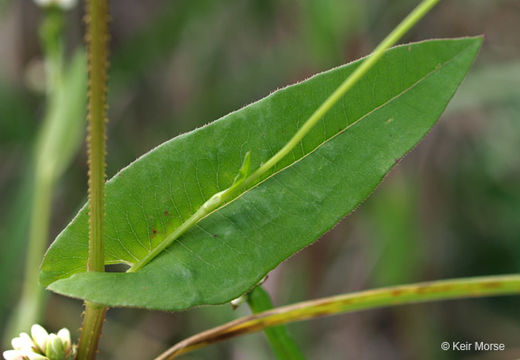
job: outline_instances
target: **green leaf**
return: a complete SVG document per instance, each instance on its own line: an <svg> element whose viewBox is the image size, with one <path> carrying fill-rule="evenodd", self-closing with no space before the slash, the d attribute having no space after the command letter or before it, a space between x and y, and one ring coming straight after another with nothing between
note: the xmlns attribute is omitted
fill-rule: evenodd
<svg viewBox="0 0 520 360"><path fill-rule="evenodd" d="M277 359L288 360L304 360L305 357L292 337L285 326L281 325L276 327L268 328L264 330L272 350L276 356ZM256 314L273 309L273 305L269 295L261 286L258 286L247 295L247 301L253 313Z"/></svg>
<svg viewBox="0 0 520 360"><path fill-rule="evenodd" d="M291 153L237 198L205 217L141 270L131 273L86 273L88 219L85 207L58 237L49 250L42 266L41 282L54 292L112 306L132 306L169 310L180 310L203 304L220 304L231 300L246 292L278 264L317 239L357 206L370 194L388 172L434 125L469 68L481 45L481 38L463 38L448 40L433 40L392 48L310 132ZM277 91L265 98L204 127L172 139L146 154L116 175L106 186L107 201L105 264L125 263L131 266L144 257L195 212L213 195L231 186L247 152L251 151L250 168L255 170L286 143L306 119L361 62L357 61L317 75L304 82Z"/></svg>

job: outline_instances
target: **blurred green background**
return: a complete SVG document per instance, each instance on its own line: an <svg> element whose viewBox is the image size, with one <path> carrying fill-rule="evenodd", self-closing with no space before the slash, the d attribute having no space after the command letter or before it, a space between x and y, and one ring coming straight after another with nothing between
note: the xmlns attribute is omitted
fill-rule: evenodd
<svg viewBox="0 0 520 360"><path fill-rule="evenodd" d="M437 126L398 166L367 202L311 247L301 251L271 273L265 285L276 305L381 286L437 279L519 272L520 264L520 1L459 0L441 2L403 41L485 34L481 55ZM230 0L220 1L160 0L152 1L111 1L112 28L107 165L109 177L137 157L166 140L214 120L268 94L278 88L365 55L419 2L410 0ZM309 359L509 359L520 358L520 297L505 297L415 305L351 314L290 325L289 329ZM0 6L0 316L1 332L19 300L30 223L33 151L45 112L44 78L38 28L43 12L31 1L2 0ZM249 313L245 305L234 312L228 304L172 314L131 309L110 309L104 329L100 352L100 359L149 359L184 337ZM84 143L54 188L48 241L54 238L85 201L87 187ZM212 359L257 360L274 358L261 332L207 348L182 357L186 359ZM53 295L47 301L43 324L54 332L65 325L78 335L82 302ZM501 353L457 353L440 351L440 342L451 340L505 342L507 350ZM83 44L82 4L66 13L65 34L67 59Z"/></svg>

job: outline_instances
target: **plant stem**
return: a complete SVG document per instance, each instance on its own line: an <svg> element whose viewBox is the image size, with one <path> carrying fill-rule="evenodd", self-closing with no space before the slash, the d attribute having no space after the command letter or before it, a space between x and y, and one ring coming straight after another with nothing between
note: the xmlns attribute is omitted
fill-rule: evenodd
<svg viewBox="0 0 520 360"><path fill-rule="evenodd" d="M81 360L84 359L95 359L97 354L97 350L101 332L107 307L91 302L85 301L85 310L80 341L78 351L77 358Z"/></svg>
<svg viewBox="0 0 520 360"><path fill-rule="evenodd" d="M88 271L104 271L104 230L105 200L104 196L105 172L106 107L107 55L107 42L108 38L107 31L107 7L106 0L88 0L87 5L87 23L88 29L87 36L89 64L89 90L88 121L89 125L88 144L89 178L89 253L87 265Z"/></svg>
<svg viewBox="0 0 520 360"><path fill-rule="evenodd" d="M47 175L41 171L40 160L37 160L37 164L33 181L33 196L30 220L29 239L25 263L23 286L20 300L11 320L7 327L5 343L11 338L18 335L20 332L29 330L30 326L40 320L44 299L44 291L38 282L39 266L43 254L47 245L53 182Z"/></svg>
<svg viewBox="0 0 520 360"><path fill-rule="evenodd" d="M88 47L89 73L89 93L88 116L89 133L87 138L88 148L89 176L89 250L87 264L87 271L104 272L104 234L105 200L104 190L105 182L105 168L106 110L107 106L106 99L108 36L108 6L106 0L88 0L86 14L87 30L86 39ZM78 349L78 360L84 360L96 359L97 347L105 314L107 308L97 304L85 301L85 313L83 321L83 326Z"/></svg>
<svg viewBox="0 0 520 360"><path fill-rule="evenodd" d="M316 110L288 142L274 155L248 177L226 189L214 195L208 200L192 215L143 258L132 266L127 272L135 272L139 270L152 260L188 230L206 216L216 209L235 198L246 189L250 187L260 178L285 157L322 118L375 64L384 54L386 50L392 46L435 5L440 0L425 0L414 9L375 49L345 80Z"/></svg>
<svg viewBox="0 0 520 360"><path fill-rule="evenodd" d="M159 356L154 360L171 360L180 355L208 345L238 336L262 330L268 327L299 321L338 314L405 304L454 299L471 298L505 295L520 294L520 275L501 275L497 276L479 277L437 281L390 287L364 291L297 303L292 305L277 308L254 315L239 319L195 335L177 344Z"/></svg>
<svg viewBox="0 0 520 360"><path fill-rule="evenodd" d="M43 288L38 284L39 265L47 245L49 224L51 211L52 192L56 176L56 169L53 165L53 153L52 144L61 141L56 137L60 135L50 130L55 119L53 109L58 98L58 92L62 82L63 74L63 43L62 39L63 27L63 15L60 9L52 7L45 10L44 18L39 28L40 41L45 58L46 88L46 110L43 125L39 132L37 141L34 151L34 176L32 186L32 200L30 220L29 238L25 263L23 287L20 301L7 327L6 335L9 339L22 331L27 331L32 324L39 321L43 307L44 293Z"/></svg>

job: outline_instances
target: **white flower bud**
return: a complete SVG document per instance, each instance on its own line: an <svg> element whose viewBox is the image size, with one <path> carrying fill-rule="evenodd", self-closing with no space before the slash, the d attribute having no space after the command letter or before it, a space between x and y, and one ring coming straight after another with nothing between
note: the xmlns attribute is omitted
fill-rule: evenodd
<svg viewBox="0 0 520 360"><path fill-rule="evenodd" d="M48 358L55 360L64 360L65 358L65 347L63 341L62 343L62 339L55 334L50 334L45 353Z"/></svg>
<svg viewBox="0 0 520 360"><path fill-rule="evenodd" d="M58 331L57 335L61 340L62 341L66 352L68 352L68 351L72 344L71 341L71 335L69 330L65 328L62 328L62 329Z"/></svg>
<svg viewBox="0 0 520 360"><path fill-rule="evenodd" d="M20 336L12 339L11 343L14 350L32 350L35 346L32 340L28 334L23 332L24 333L20 333Z"/></svg>
<svg viewBox="0 0 520 360"><path fill-rule="evenodd" d="M72 8L77 4L77 0L34 0L36 4L42 7L46 7L54 5L59 7L64 10L67 10Z"/></svg>
<svg viewBox="0 0 520 360"><path fill-rule="evenodd" d="M7 360L63 360L75 358L76 346L72 344L69 330L65 328L61 329L57 334L47 332L42 326L36 324L31 327L31 337L26 333L20 333L20 336L12 339L13 350L5 351L2 356Z"/></svg>
<svg viewBox="0 0 520 360"><path fill-rule="evenodd" d="M9 350L3 352L3 356L5 360L24 360L24 354L22 351L18 350Z"/></svg>
<svg viewBox="0 0 520 360"><path fill-rule="evenodd" d="M235 299L234 299L230 302L233 310L234 310L240 306L243 303L247 301L247 296L244 294L239 297Z"/></svg>
<svg viewBox="0 0 520 360"><path fill-rule="evenodd" d="M46 357L29 350L8 350L3 353L4 359L9 360L50 360Z"/></svg>
<svg viewBox="0 0 520 360"><path fill-rule="evenodd" d="M32 338L34 342L42 353L45 352L48 340L49 340L49 335L45 329L41 326L37 324L36 324L31 327L31 332Z"/></svg>

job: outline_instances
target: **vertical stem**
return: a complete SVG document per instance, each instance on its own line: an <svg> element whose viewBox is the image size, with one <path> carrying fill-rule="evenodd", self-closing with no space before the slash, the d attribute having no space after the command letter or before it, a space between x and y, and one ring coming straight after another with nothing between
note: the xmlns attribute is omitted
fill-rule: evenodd
<svg viewBox="0 0 520 360"><path fill-rule="evenodd" d="M39 27L40 40L45 60L46 86L46 111L43 125L39 132L34 155L34 176L32 185L33 189L30 220L29 239L25 261L24 276L21 299L14 313L7 326L6 337L9 338L29 329L32 324L39 321L43 307L44 293L38 282L39 266L47 245L52 195L56 174L50 149L50 145L59 140L53 132L48 130L54 120L52 110L58 96L58 90L61 85L63 76L63 41L62 37L63 29L63 11L56 7L46 8L43 20Z"/></svg>
<svg viewBox="0 0 520 360"><path fill-rule="evenodd" d="M38 161L34 182L34 187L33 202L31 212L31 225L30 229L28 250L25 267L25 276L22 299L31 303L31 306L22 308L27 318L26 326L37 319L40 311L40 300L42 297L42 290L38 283L39 265L46 246L49 226L52 186L53 180L42 171L41 161Z"/></svg>
<svg viewBox="0 0 520 360"><path fill-rule="evenodd" d="M53 183L53 180L43 174L39 165L40 160L38 160L33 181L33 196L31 212L29 235L29 240L25 262L24 277L21 297L13 315L8 324L5 336L8 339L18 335L20 332L28 330L32 324L40 320L44 299L44 292L42 287L38 284L39 265L47 244Z"/></svg>
<svg viewBox="0 0 520 360"><path fill-rule="evenodd" d="M90 360L96 358L98 345L107 307L91 302L85 301L85 310L82 327L82 330L78 348L77 360Z"/></svg>
<svg viewBox="0 0 520 360"><path fill-rule="evenodd" d="M89 253L87 266L89 271L104 271L104 217L105 213L104 194L105 172L105 150L106 98L108 27L107 16L108 10L106 0L89 0L87 4L87 23L88 29L86 37L88 45L89 69L89 95L88 114L89 132L88 136L89 186L89 209L90 213L89 228Z"/></svg>
<svg viewBox="0 0 520 360"><path fill-rule="evenodd" d="M86 16L87 30L86 39L88 47L89 73L88 135L87 139L88 147L89 175L89 253L87 263L87 271L104 272L104 228L105 206L104 192L105 178L105 147L106 131L105 127L107 119L106 114L107 51L108 45L108 6L106 0L87 0ZM86 301L83 326L78 349L78 360L90 360L96 358L97 347L107 307Z"/></svg>

